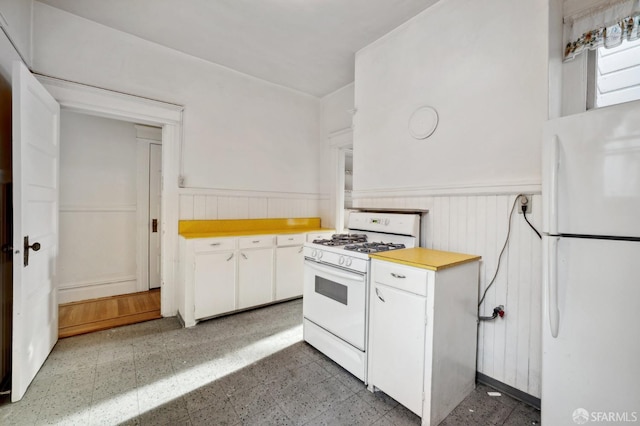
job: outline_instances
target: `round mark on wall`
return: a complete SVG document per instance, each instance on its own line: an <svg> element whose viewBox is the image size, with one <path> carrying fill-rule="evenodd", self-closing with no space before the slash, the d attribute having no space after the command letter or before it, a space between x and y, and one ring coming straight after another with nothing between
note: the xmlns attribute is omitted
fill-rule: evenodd
<svg viewBox="0 0 640 426"><path fill-rule="evenodd" d="M427 139L435 130L438 123L438 115L435 109L429 106L422 106L415 110L410 117L408 125L409 132L415 139Z"/></svg>

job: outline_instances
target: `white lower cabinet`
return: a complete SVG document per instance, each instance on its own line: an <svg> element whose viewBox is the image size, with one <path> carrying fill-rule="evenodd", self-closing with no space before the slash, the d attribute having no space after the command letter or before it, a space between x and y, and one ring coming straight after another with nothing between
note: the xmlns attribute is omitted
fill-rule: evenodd
<svg viewBox="0 0 640 426"><path fill-rule="evenodd" d="M307 242L312 242L315 240L327 239L331 239L332 235L336 232L330 231L332 232L322 231L324 232L320 232L308 233L306 239Z"/></svg>
<svg viewBox="0 0 640 426"><path fill-rule="evenodd" d="M234 251L224 251L222 252L196 253L195 257L194 280L194 298L196 302L194 306L194 313L195 319L199 319L217 315L234 310L236 305L235 289L236 285L236 260Z"/></svg>
<svg viewBox="0 0 640 426"><path fill-rule="evenodd" d="M200 320L273 302L303 296L304 258L302 247L310 234L305 232L300 234L259 235L244 237L194 238L180 238L180 252L179 273L184 285L178 293L179 314L187 327L194 326ZM315 236L322 236L333 234L325 231Z"/></svg>
<svg viewBox="0 0 640 426"><path fill-rule="evenodd" d="M260 249L254 249L240 250L238 262L238 309L242 309L254 306L265 304L273 301L273 248L264 248Z"/></svg>
<svg viewBox="0 0 640 426"><path fill-rule="evenodd" d="M275 300L285 300L290 298L299 297L303 295L304 265L303 243L307 240L305 234L278 236L277 243L275 265Z"/></svg>
<svg viewBox="0 0 640 426"><path fill-rule="evenodd" d="M370 390L381 390L418 415L422 417L422 425L437 425L475 388L477 328L477 288L479 267L477 261L436 270L413 267L373 258L371 266L371 280L368 359L368 381Z"/></svg>
<svg viewBox="0 0 640 426"><path fill-rule="evenodd" d="M284 300L290 298L302 296L303 290L304 271L303 269L304 263L303 246L294 246L292 247L278 247L276 250L276 289L275 300Z"/></svg>
<svg viewBox="0 0 640 426"><path fill-rule="evenodd" d="M422 405L426 304L426 297L374 282L371 297L370 337L371 347L369 377L370 382L414 412L421 415Z"/></svg>

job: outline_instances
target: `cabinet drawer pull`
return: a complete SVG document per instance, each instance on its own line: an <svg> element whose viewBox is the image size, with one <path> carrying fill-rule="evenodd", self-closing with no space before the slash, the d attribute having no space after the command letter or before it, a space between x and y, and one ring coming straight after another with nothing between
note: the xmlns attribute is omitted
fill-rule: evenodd
<svg viewBox="0 0 640 426"><path fill-rule="evenodd" d="M289 241L293 241L295 239L293 238L288 238Z"/></svg>
<svg viewBox="0 0 640 426"><path fill-rule="evenodd" d="M406 278L406 276L405 275L397 274L392 272L391 275L391 276L395 278L402 279Z"/></svg>
<svg viewBox="0 0 640 426"><path fill-rule="evenodd" d="M299 251L298 249L298 253L302 253L303 249L303 247L300 247Z"/></svg>
<svg viewBox="0 0 640 426"><path fill-rule="evenodd" d="M382 297L380 292L378 288L376 286L376 289L375 289L377 297L383 302L385 302L384 298Z"/></svg>
<svg viewBox="0 0 640 426"><path fill-rule="evenodd" d="M244 259L248 259L246 255L243 253L241 253L241 255Z"/></svg>
<svg viewBox="0 0 640 426"><path fill-rule="evenodd" d="M219 242L215 242L217 243L211 243L210 246L219 246L222 244Z"/></svg>
<svg viewBox="0 0 640 426"><path fill-rule="evenodd" d="M260 240L255 240L251 242L255 244L256 243L260 243Z"/></svg>
<svg viewBox="0 0 640 426"><path fill-rule="evenodd" d="M234 257L234 255L232 252L230 255L226 260L229 261Z"/></svg>

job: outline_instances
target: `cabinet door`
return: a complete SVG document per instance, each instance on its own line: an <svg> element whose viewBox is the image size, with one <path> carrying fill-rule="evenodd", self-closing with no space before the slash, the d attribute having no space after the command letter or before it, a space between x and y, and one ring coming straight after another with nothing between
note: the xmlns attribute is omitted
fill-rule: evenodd
<svg viewBox="0 0 640 426"><path fill-rule="evenodd" d="M238 308L240 309L263 304L273 301L273 248L267 249L241 250L238 261L239 265L238 294Z"/></svg>
<svg viewBox="0 0 640 426"><path fill-rule="evenodd" d="M235 298L236 264L234 252L212 252L210 253L199 253L195 255L195 286L194 290L195 302L195 319L204 318L235 310Z"/></svg>
<svg viewBox="0 0 640 426"><path fill-rule="evenodd" d="M275 282L276 292L275 300L280 300L300 296L302 296L303 290L304 271L303 269L304 263L303 246L293 246L291 247L281 247L276 250L276 278Z"/></svg>
<svg viewBox="0 0 640 426"><path fill-rule="evenodd" d="M418 415L422 416L422 403L424 360L426 298L374 282L371 296L369 375L369 383L383 391Z"/></svg>

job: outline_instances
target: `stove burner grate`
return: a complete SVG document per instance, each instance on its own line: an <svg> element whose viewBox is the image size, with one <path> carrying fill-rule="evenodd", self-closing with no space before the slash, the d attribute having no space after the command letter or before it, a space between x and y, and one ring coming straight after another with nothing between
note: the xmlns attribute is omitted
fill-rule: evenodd
<svg viewBox="0 0 640 426"><path fill-rule="evenodd" d="M385 251L405 248L404 244L389 243L379 242L370 242L372 243L354 244L347 245L343 248L346 250L355 251L361 253L375 253Z"/></svg>
<svg viewBox="0 0 640 426"><path fill-rule="evenodd" d="M350 244L362 243L366 243L368 237L364 234L334 234L331 239L323 239L313 240L313 244L319 244L325 246L342 246Z"/></svg>

